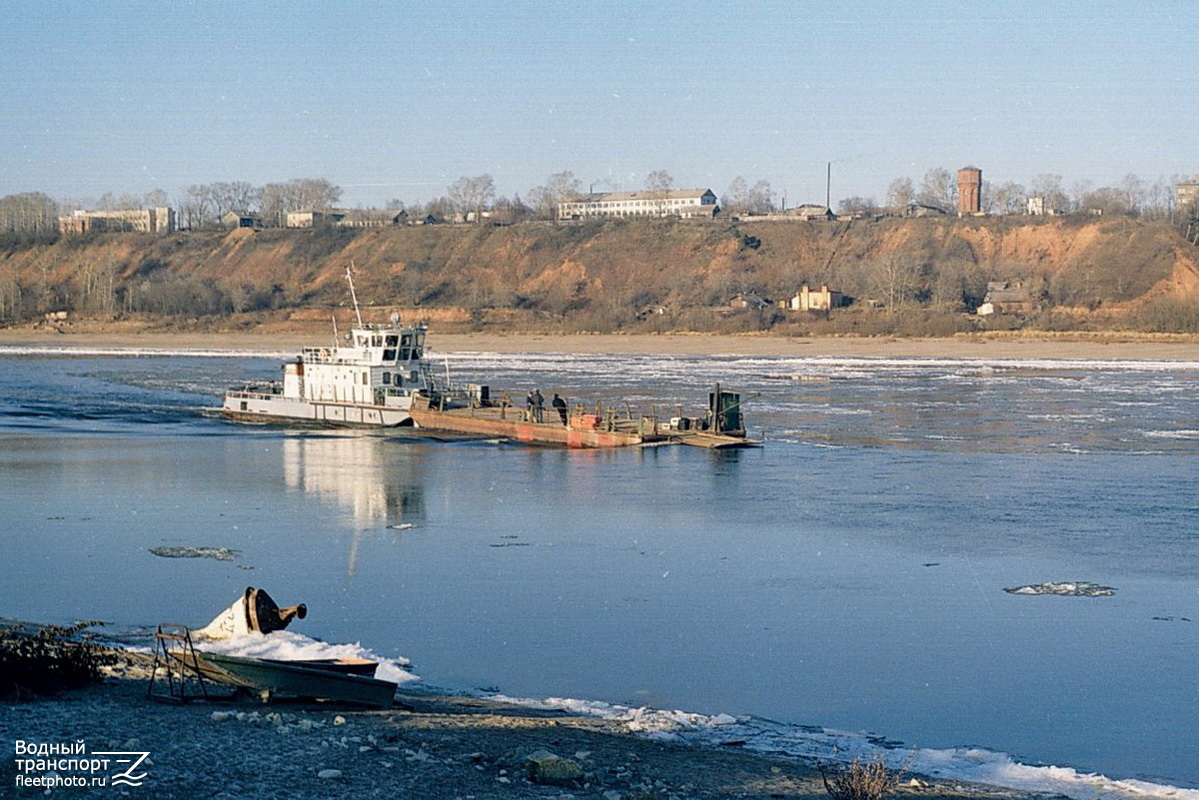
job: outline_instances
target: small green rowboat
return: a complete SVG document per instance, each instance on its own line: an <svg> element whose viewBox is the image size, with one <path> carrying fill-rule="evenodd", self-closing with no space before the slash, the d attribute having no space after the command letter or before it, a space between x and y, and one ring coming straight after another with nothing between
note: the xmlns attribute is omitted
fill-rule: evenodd
<svg viewBox="0 0 1199 800"><path fill-rule="evenodd" d="M392 706L397 684L333 668L329 664L307 665L301 662L261 659L206 652L199 652L200 659L214 670L204 670L205 676L264 694L268 698L276 696L326 700L383 708Z"/></svg>

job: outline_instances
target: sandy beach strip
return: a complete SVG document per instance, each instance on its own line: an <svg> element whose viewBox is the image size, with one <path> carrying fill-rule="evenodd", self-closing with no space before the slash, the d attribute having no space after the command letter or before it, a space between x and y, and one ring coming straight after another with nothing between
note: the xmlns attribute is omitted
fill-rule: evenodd
<svg viewBox="0 0 1199 800"><path fill-rule="evenodd" d="M855 337L783 337L763 335L668 334L646 335L512 333L439 333L431 331L427 340L434 351L451 352L691 355L726 355L808 357L970 359L1006 360L1011 359L1199 361L1199 335L1148 334L978 335L933 338ZM8 328L0 331L0 346L78 349L147 349L173 351L256 351L293 352L325 342L330 334L307 331L237 332L181 332L94 330L87 331Z"/></svg>

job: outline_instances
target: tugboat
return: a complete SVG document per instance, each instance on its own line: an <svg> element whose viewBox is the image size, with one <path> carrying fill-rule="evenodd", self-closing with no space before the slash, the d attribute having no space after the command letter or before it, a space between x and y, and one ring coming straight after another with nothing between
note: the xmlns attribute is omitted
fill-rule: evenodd
<svg viewBox="0 0 1199 800"><path fill-rule="evenodd" d="M430 365L424 360L426 324L401 325L399 313L393 313L387 325L363 324L354 288L352 272L348 268L346 272L357 322L343 343L338 343L335 325L333 346L304 348L295 361L282 364L282 380L230 389L225 394L221 411L224 416L239 421L296 421L320 424L379 427L410 426L414 424L409 412L415 394L436 389Z"/></svg>
<svg viewBox="0 0 1199 800"><path fill-rule="evenodd" d="M350 268L346 270L356 321L344 344L338 343L335 326L333 346L304 348L295 361L282 364L282 380L230 389L225 393L221 414L229 419L252 422L299 422L322 425L382 427L417 427L432 433L477 438L499 438L528 443L575 448L604 448L662 444L683 444L714 449L753 447L763 442L748 438L743 419L740 394L716 387L702 416L661 418L653 407L636 413L630 408L569 406L556 398L551 414L546 415L538 392L536 405L531 392L525 409L514 406L506 390L497 401L485 385L455 386L435 378L430 364L424 358L427 328L424 323L402 326L398 314L392 314L389 325L369 325L362 321Z"/></svg>

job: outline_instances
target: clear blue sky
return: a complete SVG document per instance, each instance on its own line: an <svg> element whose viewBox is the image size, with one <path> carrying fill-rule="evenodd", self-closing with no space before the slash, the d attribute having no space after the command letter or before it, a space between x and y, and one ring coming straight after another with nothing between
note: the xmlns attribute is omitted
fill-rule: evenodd
<svg viewBox="0 0 1199 800"><path fill-rule="evenodd" d="M721 195L734 177L766 179L792 204L823 200L826 162L833 161L833 200L854 194L883 198L892 178L920 178L928 168L978 165L988 181L1029 183L1039 172L1112 185L1129 172L1147 179L1199 171L1199 31L1194 0L1183 2L686 2L573 3L489 2L51 2L0 0L0 195L40 190L60 199L165 189L173 199L189 184L241 180L256 184L317 176L341 186L346 206L433 199L458 177L491 173L499 195L523 194L563 169L599 188L641 188L648 172L665 168L679 186L708 186Z"/></svg>

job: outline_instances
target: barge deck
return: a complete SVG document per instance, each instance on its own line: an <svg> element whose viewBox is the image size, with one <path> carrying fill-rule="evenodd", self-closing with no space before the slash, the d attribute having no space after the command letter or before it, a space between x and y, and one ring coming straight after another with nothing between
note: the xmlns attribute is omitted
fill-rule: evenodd
<svg viewBox="0 0 1199 800"><path fill-rule="evenodd" d="M521 409L507 403L473 402L467 405L458 405L435 393L420 393L413 398L409 413L419 429L450 432L489 438L509 439L516 442L573 448L607 448L663 444L683 444L711 449L757 447L762 441L748 438L741 424L740 395L717 388L710 396L709 415L699 418L673 417L662 420L652 408L646 413L622 410L595 408L593 412L580 406L567 410L533 408Z"/></svg>

